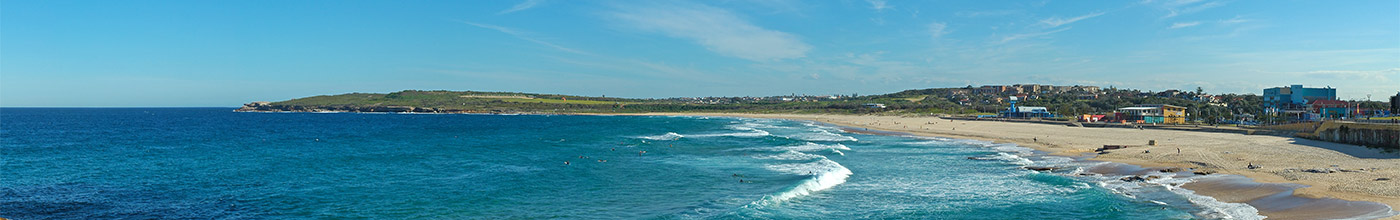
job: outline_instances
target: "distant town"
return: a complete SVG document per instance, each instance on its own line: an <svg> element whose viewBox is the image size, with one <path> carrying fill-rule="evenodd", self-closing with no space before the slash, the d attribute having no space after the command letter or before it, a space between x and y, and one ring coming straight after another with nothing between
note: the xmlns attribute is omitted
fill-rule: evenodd
<svg viewBox="0 0 1400 220"><path fill-rule="evenodd" d="M1390 97L1389 102L1369 101L1345 101L1337 99L1335 87L1314 88L1293 85L1262 89L1262 95L1209 94L1199 89L1194 91L1168 90L1157 92L1075 85L1067 86L1030 84L986 85L972 87L904 91L904 95L915 95L920 92L937 96L945 101L976 110L984 118L1070 118L1083 122L1105 122L1159 124L1184 124L1189 122L1239 124L1277 123L1332 120L1362 120L1381 121L1394 120L1399 109L1400 92ZM689 97L663 99L683 103L712 105L787 102L805 102L870 100L857 95L793 95L784 96L754 97ZM883 109L892 106L885 103L864 103L862 107ZM916 101L937 102L925 96ZM1113 105L1092 106L1100 103L1117 103Z"/></svg>

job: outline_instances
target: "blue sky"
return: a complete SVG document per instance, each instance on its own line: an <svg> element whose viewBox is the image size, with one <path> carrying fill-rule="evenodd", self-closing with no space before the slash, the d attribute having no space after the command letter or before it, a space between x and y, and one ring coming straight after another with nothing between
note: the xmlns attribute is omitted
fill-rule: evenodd
<svg viewBox="0 0 1400 220"><path fill-rule="evenodd" d="M245 1L6 1L0 4L0 106L233 106L252 101L275 101L315 95L419 89L534 92L618 97L761 96L793 94L878 94L918 88L1025 83L1110 86L1148 90L1204 88L1209 93L1261 93L1263 88L1293 84L1337 87L1341 98L1381 100L1400 91L1400 1L1237 1L1203 0L1096 1L790 1L786 0L716 1L291 1L249 0Z"/></svg>

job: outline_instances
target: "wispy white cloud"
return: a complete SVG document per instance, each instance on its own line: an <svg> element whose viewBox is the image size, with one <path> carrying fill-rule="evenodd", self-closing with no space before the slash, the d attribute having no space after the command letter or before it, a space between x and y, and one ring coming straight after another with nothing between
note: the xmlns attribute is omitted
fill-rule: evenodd
<svg viewBox="0 0 1400 220"><path fill-rule="evenodd" d="M1193 21L1191 22L1178 22L1174 23L1169 27L1172 29L1176 29L1189 27L1196 26L1201 24L1201 22L1197 21Z"/></svg>
<svg viewBox="0 0 1400 220"><path fill-rule="evenodd" d="M963 11L954 13L955 16L972 18L979 17L987 17L1004 16L1022 13L1022 11L1018 10L989 10L987 11Z"/></svg>
<svg viewBox="0 0 1400 220"><path fill-rule="evenodd" d="M572 53L588 55L589 53L548 42L534 38L520 31L509 28L498 26L461 21L463 23L474 26L498 31L512 36L517 38L563 51Z"/></svg>
<svg viewBox="0 0 1400 220"><path fill-rule="evenodd" d="M1183 0L1179 1L1170 1L1166 2L1160 6L1169 11L1167 15L1163 16L1163 18L1169 18L1181 15L1194 13L1225 5L1226 4L1218 1L1200 3L1202 0Z"/></svg>
<svg viewBox="0 0 1400 220"><path fill-rule="evenodd" d="M783 32L763 28L753 24L726 10L705 5L696 4L676 3L677 4L637 5L617 6L617 11L607 14L625 26L642 30L658 32L672 37L692 40L712 51L724 55L757 61L766 61L805 57L812 47L803 42L796 36Z"/></svg>
<svg viewBox="0 0 1400 220"><path fill-rule="evenodd" d="M1244 19L1243 16L1235 16L1234 18L1219 21L1220 23L1225 24L1236 24L1248 22L1253 21L1249 19Z"/></svg>
<svg viewBox="0 0 1400 220"><path fill-rule="evenodd" d="M1071 18L1067 18L1053 17L1044 19L1039 22L1049 26L1051 28L1058 27L1064 25L1070 24L1078 21L1095 17L1105 14L1104 12L1097 12Z"/></svg>
<svg viewBox="0 0 1400 220"><path fill-rule="evenodd" d="M939 38L948 33L946 23L940 22L934 22L929 25L929 32L933 39L934 38Z"/></svg>
<svg viewBox="0 0 1400 220"><path fill-rule="evenodd" d="M1303 76L1313 78L1334 80L1337 79L1375 82L1384 83L1390 82L1392 77L1400 77L1400 68L1389 68L1391 69L1375 70L1363 70L1359 71L1355 70L1323 70L1311 71L1300 73Z"/></svg>
<svg viewBox="0 0 1400 220"><path fill-rule="evenodd" d="M545 0L525 0L525 1L515 5L510 8L497 13L499 15L503 14L507 14L519 11L530 9L539 5Z"/></svg>
<svg viewBox="0 0 1400 220"><path fill-rule="evenodd" d="M886 9L890 9L894 7L893 6L886 4L888 3L884 0L867 0L867 2L871 4L871 8L877 11L881 12Z"/></svg>
<svg viewBox="0 0 1400 220"><path fill-rule="evenodd" d="M1006 37L1001 40L1000 43L1004 43L1017 40L1036 37L1043 36L1059 32L1065 31L1070 29L1070 27L1053 30L1041 32L1028 33L1018 34Z"/></svg>

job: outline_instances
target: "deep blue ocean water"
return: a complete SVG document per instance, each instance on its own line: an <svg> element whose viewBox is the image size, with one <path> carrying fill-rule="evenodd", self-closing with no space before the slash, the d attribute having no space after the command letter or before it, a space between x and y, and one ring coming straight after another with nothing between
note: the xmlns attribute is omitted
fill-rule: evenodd
<svg viewBox="0 0 1400 220"><path fill-rule="evenodd" d="M1200 210L1183 199L1161 194L1153 201L1123 194L1090 179L1024 170L1026 148L963 140L853 134L834 127L799 121L714 117L383 114L318 113L235 113L229 108L0 108L0 218L26 219L192 218L197 219L302 219L306 218L439 219L891 219L1193 219ZM971 160L967 157L999 157L1003 160Z"/></svg>

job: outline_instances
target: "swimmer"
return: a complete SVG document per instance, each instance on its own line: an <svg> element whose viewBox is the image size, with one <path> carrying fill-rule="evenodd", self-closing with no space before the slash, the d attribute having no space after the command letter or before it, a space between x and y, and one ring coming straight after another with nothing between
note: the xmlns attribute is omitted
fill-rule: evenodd
<svg viewBox="0 0 1400 220"><path fill-rule="evenodd" d="M564 165L570 165L570 162L568 161L564 161Z"/></svg>
<svg viewBox="0 0 1400 220"><path fill-rule="evenodd" d="M611 151L615 151L616 149L615 148L611 148Z"/></svg>

